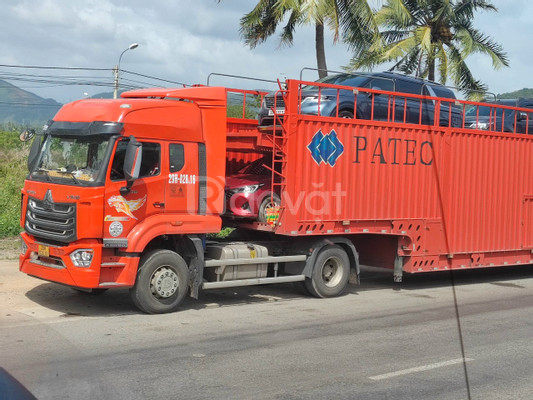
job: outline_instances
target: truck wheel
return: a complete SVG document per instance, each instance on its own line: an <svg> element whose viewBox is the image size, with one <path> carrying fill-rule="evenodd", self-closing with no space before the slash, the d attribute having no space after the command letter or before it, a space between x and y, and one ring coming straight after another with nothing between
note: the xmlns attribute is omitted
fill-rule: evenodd
<svg viewBox="0 0 533 400"><path fill-rule="evenodd" d="M270 196L270 194L265 197L261 203L258 212L258 218L257 218L259 222L267 222L267 209L275 207L279 207L281 203L280 198L276 193L272 193Z"/></svg>
<svg viewBox="0 0 533 400"><path fill-rule="evenodd" d="M147 254L141 259L136 281L134 287L130 289L130 294L133 302L140 310L151 314L166 313L171 312L176 310L184 298L188 288L189 274L187 265L181 256L174 252L169 250L156 250Z"/></svg>
<svg viewBox="0 0 533 400"><path fill-rule="evenodd" d="M339 245L330 245L321 250L316 259L313 269L311 279L306 278L305 283L307 289L314 297L333 297L342 293L348 282L350 271L350 264L348 256L344 250Z"/></svg>

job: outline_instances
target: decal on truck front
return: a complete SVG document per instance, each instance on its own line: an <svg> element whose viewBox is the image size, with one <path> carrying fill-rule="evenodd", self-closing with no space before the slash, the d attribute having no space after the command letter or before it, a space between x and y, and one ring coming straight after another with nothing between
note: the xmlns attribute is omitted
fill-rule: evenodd
<svg viewBox="0 0 533 400"><path fill-rule="evenodd" d="M108 199L108 203L112 208L113 206L118 213L123 213L136 220L138 218L134 216L133 212L139 210L143 206L145 202L147 197L146 195L142 198L134 200L126 200L123 196L119 195L114 195L116 196L112 196Z"/></svg>

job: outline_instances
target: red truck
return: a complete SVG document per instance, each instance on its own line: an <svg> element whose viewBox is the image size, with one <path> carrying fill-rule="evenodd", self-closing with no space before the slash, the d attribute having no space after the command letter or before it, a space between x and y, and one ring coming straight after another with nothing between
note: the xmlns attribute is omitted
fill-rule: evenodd
<svg viewBox="0 0 533 400"><path fill-rule="evenodd" d="M388 120L359 119L354 109L353 118L300 114L302 87L311 83L289 79L279 92L284 103L282 119L273 105L274 126L260 129L256 121L242 117L228 117L227 94L237 91L220 87L195 87L179 89L149 89L126 92L117 100L87 99L65 105L34 141L28 161L30 171L22 191L22 249L19 269L28 275L86 290L100 291L118 287L129 287L134 305L148 313L174 312L187 294L197 299L200 290L299 281L313 296L326 297L340 295L348 282L359 283L359 264L390 268L398 282L404 272L412 273L533 263L533 137L523 133L483 131L439 124L439 113L459 107L462 111L477 104L451 99L313 83L314 87L353 91L355 108L358 96L365 92L371 101L389 99ZM265 222L224 214L227 205L226 176L240 166L266 156L269 161L271 202ZM407 99L434 106L434 124L411 123L407 115L395 115L395 105ZM224 223L240 228L231 240L212 240L208 234L219 232ZM528 119L530 110L517 109L522 117ZM243 97L265 93L240 91Z"/></svg>

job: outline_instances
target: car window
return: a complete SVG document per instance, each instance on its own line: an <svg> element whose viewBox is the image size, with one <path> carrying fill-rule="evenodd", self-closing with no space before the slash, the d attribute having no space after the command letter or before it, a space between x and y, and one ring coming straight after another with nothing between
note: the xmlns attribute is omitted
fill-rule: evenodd
<svg viewBox="0 0 533 400"><path fill-rule="evenodd" d="M236 172L239 174L262 175L268 175L270 172L270 170L264 166L272 163L270 158L263 157L250 163L245 166Z"/></svg>
<svg viewBox="0 0 533 400"><path fill-rule="evenodd" d="M349 86L356 87L369 87L370 85L370 81L368 77L366 76L345 76L342 78L337 80L335 83L339 85Z"/></svg>
<svg viewBox="0 0 533 400"><path fill-rule="evenodd" d="M431 85L431 88L435 94L436 97L446 98L455 99L455 96L453 92L447 88L441 86Z"/></svg>
<svg viewBox="0 0 533 400"><path fill-rule="evenodd" d="M419 95L422 94L422 84L418 82L409 81L401 79L398 79L396 83L396 89L398 92L402 92L406 93L415 94Z"/></svg>
<svg viewBox="0 0 533 400"><path fill-rule="evenodd" d="M375 89L379 88L380 90L389 91L394 91L394 81L390 79L382 78L373 78L370 82L370 88L374 88Z"/></svg>

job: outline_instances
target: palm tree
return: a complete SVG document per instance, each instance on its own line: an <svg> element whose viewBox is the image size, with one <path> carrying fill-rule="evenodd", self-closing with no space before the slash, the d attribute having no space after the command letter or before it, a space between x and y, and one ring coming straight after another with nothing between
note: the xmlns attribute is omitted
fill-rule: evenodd
<svg viewBox="0 0 533 400"><path fill-rule="evenodd" d="M445 84L448 78L470 98L479 98L487 90L487 86L474 78L465 60L472 53L484 53L491 57L494 69L509 65L507 57L500 45L473 27L472 21L476 10L498 11L488 0L387 0L386 4L376 13L376 20L380 28L380 34L376 35L372 43L368 42L356 49L347 69L371 69L378 64L394 61L395 63L391 69L433 80L438 69L440 83Z"/></svg>
<svg viewBox="0 0 533 400"><path fill-rule="evenodd" d="M320 78L326 76L327 70L324 41L324 24L334 31L334 42L338 41L341 36L351 43L351 48L358 49L361 40L369 41L373 32L378 29L374 22L373 13L366 0L259 0L255 8L241 19L241 34L246 44L252 48L265 41L274 34L281 23L286 22L281 31L280 45L292 45L296 26L313 24L315 28L315 43L318 73Z"/></svg>

